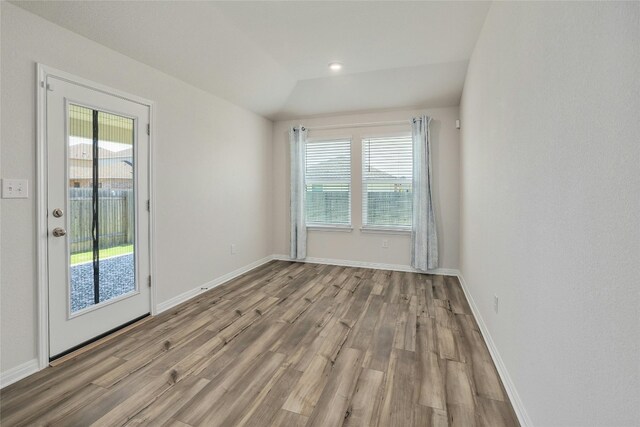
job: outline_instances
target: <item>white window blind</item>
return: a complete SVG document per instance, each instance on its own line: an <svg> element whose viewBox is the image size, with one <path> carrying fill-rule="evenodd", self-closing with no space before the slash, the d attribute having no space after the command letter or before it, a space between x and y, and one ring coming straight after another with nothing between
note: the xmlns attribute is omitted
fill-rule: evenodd
<svg viewBox="0 0 640 427"><path fill-rule="evenodd" d="M351 172L351 141L346 139L338 140L316 141L307 141L305 151L305 212L307 225L351 225L350 206Z"/></svg>
<svg viewBox="0 0 640 427"><path fill-rule="evenodd" d="M408 136L402 136L369 138L363 139L363 225L374 227L395 227L410 228L412 221L412 138Z"/></svg>

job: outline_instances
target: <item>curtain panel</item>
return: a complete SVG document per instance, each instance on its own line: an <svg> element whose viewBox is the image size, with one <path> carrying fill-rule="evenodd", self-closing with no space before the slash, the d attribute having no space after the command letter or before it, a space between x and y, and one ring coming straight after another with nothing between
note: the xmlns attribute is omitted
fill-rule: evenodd
<svg viewBox="0 0 640 427"><path fill-rule="evenodd" d="M431 119L428 115L412 119L413 166L413 181L412 185L413 197L412 238L411 266L417 269L425 271L437 268L438 264L438 245L435 219L432 196L431 144L429 127Z"/></svg>
<svg viewBox="0 0 640 427"><path fill-rule="evenodd" d="M305 218L305 199L304 177L305 165L305 147L307 131L303 126L293 127L289 130L290 148L290 182L291 186L290 203L290 224L291 228L290 241L290 255L291 259L302 259L306 258L306 244L307 238Z"/></svg>

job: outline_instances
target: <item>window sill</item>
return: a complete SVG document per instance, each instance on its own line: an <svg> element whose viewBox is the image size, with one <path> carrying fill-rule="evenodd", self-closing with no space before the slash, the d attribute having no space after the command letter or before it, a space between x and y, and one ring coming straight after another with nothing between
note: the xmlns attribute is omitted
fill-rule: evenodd
<svg viewBox="0 0 640 427"><path fill-rule="evenodd" d="M364 226L359 229L363 233L368 233L389 234L410 234L412 230L407 227L382 227Z"/></svg>
<svg viewBox="0 0 640 427"><path fill-rule="evenodd" d="M307 231L319 231L340 232L352 232L353 228L351 225L307 225Z"/></svg>

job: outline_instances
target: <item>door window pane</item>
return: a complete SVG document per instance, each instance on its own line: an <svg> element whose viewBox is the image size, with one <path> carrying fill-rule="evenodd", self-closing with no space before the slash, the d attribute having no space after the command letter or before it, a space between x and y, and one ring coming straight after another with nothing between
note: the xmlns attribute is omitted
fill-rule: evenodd
<svg viewBox="0 0 640 427"><path fill-rule="evenodd" d="M134 238L135 234L134 157L134 123L132 119L76 105L69 105L68 146L68 163L70 278L71 312L75 312L120 296L135 290Z"/></svg>

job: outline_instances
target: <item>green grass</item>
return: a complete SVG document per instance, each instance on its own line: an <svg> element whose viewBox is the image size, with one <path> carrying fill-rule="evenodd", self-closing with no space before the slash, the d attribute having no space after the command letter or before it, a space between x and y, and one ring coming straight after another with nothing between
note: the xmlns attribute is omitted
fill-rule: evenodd
<svg viewBox="0 0 640 427"><path fill-rule="evenodd" d="M100 259L106 258L119 255L123 255L133 253L133 245L125 245L123 246L118 246L110 248L100 249L99 254ZM73 265L88 262L93 260L93 254L92 250L87 252L77 253L71 255L71 265Z"/></svg>

